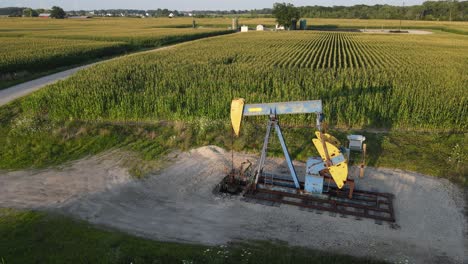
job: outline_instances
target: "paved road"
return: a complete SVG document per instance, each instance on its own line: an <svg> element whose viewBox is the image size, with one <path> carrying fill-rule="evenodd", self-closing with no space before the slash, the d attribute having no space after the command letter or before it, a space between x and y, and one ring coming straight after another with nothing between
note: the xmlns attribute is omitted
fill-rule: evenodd
<svg viewBox="0 0 468 264"><path fill-rule="evenodd" d="M34 80L19 84L3 90L0 90L0 106L7 104L9 102L26 95L35 91L45 86L56 82L60 80L65 79L82 69L90 67L95 64L89 64L57 73L43 77Z"/></svg>
<svg viewBox="0 0 468 264"><path fill-rule="evenodd" d="M30 81L19 84L0 91L0 106L4 105L18 98L22 97L42 88L48 85L67 78L80 70L90 67L94 65L112 60L118 59L127 56L131 56L151 52L162 50L184 44L189 43L187 42L177 44L144 51L136 52L128 55L120 56L113 58L81 66L46 76Z"/></svg>
<svg viewBox="0 0 468 264"><path fill-rule="evenodd" d="M19 84L0 91L0 106L4 105L18 98L22 97L42 88L48 85L67 78L71 76L77 72L83 69L88 68L97 64L124 57L125 56L130 56L170 48L184 43L183 43L162 47L146 51L142 51L138 52L101 61L81 66L60 72L42 77L37 79Z"/></svg>

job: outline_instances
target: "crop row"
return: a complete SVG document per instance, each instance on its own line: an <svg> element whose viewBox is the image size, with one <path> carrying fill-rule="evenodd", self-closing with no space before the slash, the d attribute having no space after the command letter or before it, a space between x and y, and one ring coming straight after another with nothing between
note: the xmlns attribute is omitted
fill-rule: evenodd
<svg viewBox="0 0 468 264"><path fill-rule="evenodd" d="M43 72L56 69L58 67L84 63L92 59L99 58L141 48L155 47L222 34L231 32L226 30L200 29L163 29L159 28L140 30L124 29L120 30L114 27L112 31L107 31L106 27L87 30L82 28L78 30L58 28L53 27L49 30L14 30L6 32L0 28L0 79L15 79L15 76L27 75L31 73Z"/></svg>
<svg viewBox="0 0 468 264"><path fill-rule="evenodd" d="M130 28L122 29L114 28L110 30L106 28L96 28L98 29L82 30L75 30L70 31L66 29L34 32L29 33L28 37L55 39L53 38L65 39L88 40L119 42L124 42L130 45L134 48L149 47L156 47L169 44L223 34L230 33L232 31L216 29L203 29L181 28L154 28L136 29Z"/></svg>
<svg viewBox="0 0 468 264"><path fill-rule="evenodd" d="M398 65L400 63L393 55L395 51L385 46L373 45L360 41L359 34L347 33L322 33L320 34L312 34L310 38L299 38L296 42L271 44L262 56L269 59L269 63L277 67L286 68L297 67L302 68L325 69L352 68L360 68L364 67L379 68Z"/></svg>
<svg viewBox="0 0 468 264"><path fill-rule="evenodd" d="M76 64L94 57L105 56L121 52L129 47L127 44L120 42L107 42L89 41L85 40L81 41L63 40L57 39L51 40L47 39L27 38L22 38L20 41L16 38L0 38L0 73L3 74L33 71L34 72L47 70L62 66Z"/></svg>
<svg viewBox="0 0 468 264"><path fill-rule="evenodd" d="M468 127L468 42L460 35L448 42L440 35L422 36L389 36L346 33L273 32L239 34L201 41L156 53L134 56L93 67L37 93L23 101L23 111L34 113L47 113L47 118L54 120L110 120L115 121L156 120L191 120L203 118L229 120L229 102L236 97L246 98L248 102L265 102L322 99L327 119L332 125L350 127L362 127L459 130L465 131ZM313 116L288 116L282 121L294 124L313 124Z"/></svg>

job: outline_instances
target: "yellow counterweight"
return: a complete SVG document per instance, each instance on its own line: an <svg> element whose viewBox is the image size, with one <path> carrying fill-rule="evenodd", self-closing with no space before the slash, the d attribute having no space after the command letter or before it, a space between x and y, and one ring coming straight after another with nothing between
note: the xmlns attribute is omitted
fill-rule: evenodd
<svg viewBox="0 0 468 264"><path fill-rule="evenodd" d="M333 136L327 133L322 133L318 131L316 131L315 134L318 139L322 139L321 138L322 135L325 140L326 141L334 145L339 148L341 145L340 141Z"/></svg>
<svg viewBox="0 0 468 264"><path fill-rule="evenodd" d="M323 134L317 131L316 134L317 138L312 140L322 159L326 164L329 164L328 169L330 174L335 182L337 187L341 189L344 185L347 179L348 173L348 169L347 162L343 155L339 149L339 141L334 137L328 134ZM340 155L344 158L340 159L336 159L339 161L335 163L336 158L340 156ZM322 137L323 138L325 142L322 141Z"/></svg>

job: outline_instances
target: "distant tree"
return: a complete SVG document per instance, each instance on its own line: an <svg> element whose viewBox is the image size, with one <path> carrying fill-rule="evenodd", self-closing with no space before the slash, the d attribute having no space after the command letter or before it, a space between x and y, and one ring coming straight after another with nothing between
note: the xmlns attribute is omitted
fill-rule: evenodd
<svg viewBox="0 0 468 264"><path fill-rule="evenodd" d="M17 17L21 17L23 14L23 10L26 8L24 7L8 7L4 8L0 8L0 15L2 16Z"/></svg>
<svg viewBox="0 0 468 264"><path fill-rule="evenodd" d="M52 18L61 19L65 18L66 14L64 10L61 8L57 6L53 6L51 11L50 16Z"/></svg>
<svg viewBox="0 0 468 264"><path fill-rule="evenodd" d="M167 9L163 9L161 12L161 16L169 16L169 15L171 12Z"/></svg>
<svg viewBox="0 0 468 264"><path fill-rule="evenodd" d="M272 15L273 13L273 15L276 19L278 23L279 24L289 28L292 24L292 20L298 21L300 17L300 13L298 9L291 4L281 3L275 3L273 7Z"/></svg>
<svg viewBox="0 0 468 264"><path fill-rule="evenodd" d="M458 1L456 0L449 0L448 2L447 0L449 15L449 21L452 21L452 17L453 15L456 11L457 5L458 5Z"/></svg>
<svg viewBox="0 0 468 264"><path fill-rule="evenodd" d="M434 17L433 15L425 15L424 19L427 20L431 21L436 19Z"/></svg>
<svg viewBox="0 0 468 264"><path fill-rule="evenodd" d="M31 8L27 8L23 10L23 17L32 17L32 10Z"/></svg>
<svg viewBox="0 0 468 264"><path fill-rule="evenodd" d="M23 17L36 17L38 16L38 12L37 11L30 8L27 8L23 10Z"/></svg>
<svg viewBox="0 0 468 264"><path fill-rule="evenodd" d="M258 18L258 14L256 10L251 10L250 13L250 17L253 18Z"/></svg>
<svg viewBox="0 0 468 264"><path fill-rule="evenodd" d="M468 20L468 1L446 0L439 1L424 1L424 3L420 5L412 5L403 7L391 5L377 5L369 6L365 5L343 6L324 7L322 6L306 6L298 7L302 17L327 18L354 18L385 19L404 19L419 20L423 19L428 20L448 20L459 21Z"/></svg>

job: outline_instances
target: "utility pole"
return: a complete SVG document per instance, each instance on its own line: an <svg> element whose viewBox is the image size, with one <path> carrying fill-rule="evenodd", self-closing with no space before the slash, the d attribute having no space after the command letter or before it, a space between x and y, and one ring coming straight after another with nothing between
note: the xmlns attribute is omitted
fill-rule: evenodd
<svg viewBox="0 0 468 264"><path fill-rule="evenodd" d="M401 11L400 20L400 26L399 30L401 33L402 25L402 18L404 14L405 1L404 3L403 1L402 13Z"/></svg>
<svg viewBox="0 0 468 264"><path fill-rule="evenodd" d="M449 20L451 23L452 19L452 13L453 3L456 1L448 1L449 7Z"/></svg>

